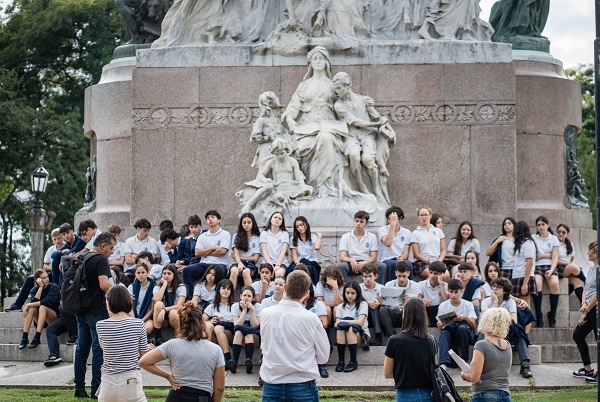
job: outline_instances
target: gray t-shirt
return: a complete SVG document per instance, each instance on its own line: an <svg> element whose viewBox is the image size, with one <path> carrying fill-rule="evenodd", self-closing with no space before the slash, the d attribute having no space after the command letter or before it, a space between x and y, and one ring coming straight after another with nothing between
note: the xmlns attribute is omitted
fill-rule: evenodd
<svg viewBox="0 0 600 402"><path fill-rule="evenodd" d="M219 346L205 339L193 341L189 341L183 338L175 338L157 347L165 359L168 359L173 376L181 385L213 393L213 374L215 369L225 365L223 354ZM190 356L194 356L193 360Z"/></svg>
<svg viewBox="0 0 600 402"><path fill-rule="evenodd" d="M589 270L586 277L585 286L586 291L585 298L585 303L589 303L594 295L595 295L597 291L596 286L596 280L597 266L592 266Z"/></svg>
<svg viewBox="0 0 600 402"><path fill-rule="evenodd" d="M508 372L512 363L512 350L510 344L504 351L487 339L483 339L475 343L474 350L480 351L484 357L484 363L480 381L476 384L472 384L471 391L472 395L482 392L496 390L500 390L509 393L509 376Z"/></svg>

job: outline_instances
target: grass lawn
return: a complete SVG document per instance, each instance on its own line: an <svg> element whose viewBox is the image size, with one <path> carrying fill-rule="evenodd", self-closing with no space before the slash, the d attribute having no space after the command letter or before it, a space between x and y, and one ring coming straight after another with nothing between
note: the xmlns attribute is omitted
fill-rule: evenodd
<svg viewBox="0 0 600 402"><path fill-rule="evenodd" d="M586 388L571 388L562 390L544 391L534 391L512 392L512 398L514 402L577 402L598 401L597 387L590 386ZM77 402L82 400L73 398L73 391L69 389L40 389L4 388L0 391L0 402L36 402L40 401L51 402ZM321 401L326 402L377 402L394 400L394 392L370 392L335 390L329 391L320 391ZM255 402L260 401L260 391L244 389L226 389L224 401ZM168 390L155 388L149 388L145 390L148 401L155 402L164 401ZM464 401L469 401L468 394L463 392Z"/></svg>

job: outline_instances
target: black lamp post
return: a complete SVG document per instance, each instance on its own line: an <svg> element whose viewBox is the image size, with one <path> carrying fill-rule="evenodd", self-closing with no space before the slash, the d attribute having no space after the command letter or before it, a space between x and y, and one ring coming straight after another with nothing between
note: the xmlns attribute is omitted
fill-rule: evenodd
<svg viewBox="0 0 600 402"><path fill-rule="evenodd" d="M45 230L50 230L51 224L56 215L53 211L46 212L43 208L41 197L45 192L48 181L49 175L42 165L43 160L40 158L39 166L31 173L31 180L33 196L33 208L28 210L27 213L31 234L31 269L32 273L37 269L43 267L44 247L44 234Z"/></svg>

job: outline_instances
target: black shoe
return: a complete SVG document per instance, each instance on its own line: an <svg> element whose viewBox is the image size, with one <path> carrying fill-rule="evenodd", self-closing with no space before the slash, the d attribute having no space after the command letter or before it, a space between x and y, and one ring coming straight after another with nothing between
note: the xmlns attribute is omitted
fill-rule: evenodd
<svg viewBox="0 0 600 402"><path fill-rule="evenodd" d="M245 360L245 364L246 372L247 374L251 374L253 370L253 364L251 359L247 358Z"/></svg>
<svg viewBox="0 0 600 402"><path fill-rule="evenodd" d="M370 345L369 347L370 342L367 342L362 345L363 352L364 351L370 351Z"/></svg>
<svg viewBox="0 0 600 402"><path fill-rule="evenodd" d="M43 362L46 367L51 367L56 365L62 362L62 358L57 356L49 356L47 360Z"/></svg>
<svg viewBox="0 0 600 402"><path fill-rule="evenodd" d="M18 347L19 350L25 349L27 346L29 342L28 338L27 336L23 336Z"/></svg>
<svg viewBox="0 0 600 402"><path fill-rule="evenodd" d="M349 362L346 366L343 371L347 373L355 371L357 368L357 364L353 362Z"/></svg>
<svg viewBox="0 0 600 402"><path fill-rule="evenodd" d="M76 345L77 343L78 337L76 336L70 336L66 344L69 345Z"/></svg>
<svg viewBox="0 0 600 402"><path fill-rule="evenodd" d="M4 310L6 311L4 312L18 312L22 311L22 308L14 303L8 308Z"/></svg>
<svg viewBox="0 0 600 402"><path fill-rule="evenodd" d="M27 349L33 349L37 347L41 342L40 343L40 338L36 336L34 336L34 337L27 347L29 348Z"/></svg>
<svg viewBox="0 0 600 402"><path fill-rule="evenodd" d="M231 373L236 373L237 369L237 363L233 360L229 360L227 364L227 367Z"/></svg>
<svg viewBox="0 0 600 402"><path fill-rule="evenodd" d="M380 334L375 334L375 337L371 339L370 338L369 345L372 346L381 346L383 342L382 341L382 335Z"/></svg>
<svg viewBox="0 0 600 402"><path fill-rule="evenodd" d="M338 372L343 372L345 367L345 362L341 361L336 365L335 371Z"/></svg>
<svg viewBox="0 0 600 402"><path fill-rule="evenodd" d="M597 384L597 374L595 374L591 377L589 377L585 379L586 383L595 384Z"/></svg>
<svg viewBox="0 0 600 402"><path fill-rule="evenodd" d="M530 369L529 363L523 363L521 364L520 373L523 378L529 378L533 377L533 374L531 370Z"/></svg>
<svg viewBox="0 0 600 402"><path fill-rule="evenodd" d="M556 326L556 319L551 317L550 311L549 313L548 311L547 316L549 321L549 325L551 328L555 328Z"/></svg>
<svg viewBox="0 0 600 402"><path fill-rule="evenodd" d="M318 367L321 378L328 378L329 376L328 370L327 369L325 365L319 365Z"/></svg>
<svg viewBox="0 0 600 402"><path fill-rule="evenodd" d="M583 366L582 368L577 371L573 372L573 376L581 378L593 378L596 374L594 370L587 371Z"/></svg>
<svg viewBox="0 0 600 402"><path fill-rule="evenodd" d="M74 397L77 398L89 398L89 397L86 391L84 390L75 390Z"/></svg>

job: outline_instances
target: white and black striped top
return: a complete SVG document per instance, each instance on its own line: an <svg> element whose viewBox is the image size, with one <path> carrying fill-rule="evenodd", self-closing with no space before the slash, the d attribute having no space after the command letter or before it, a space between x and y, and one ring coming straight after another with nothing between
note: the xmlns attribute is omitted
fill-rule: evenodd
<svg viewBox="0 0 600 402"><path fill-rule="evenodd" d="M135 318L128 318L121 320L114 320L108 319L97 322L96 328L103 353L104 362L101 369L103 374L116 374L128 371L139 369L138 362L140 354L148 351L147 337L145 327L145 325L142 320Z"/></svg>

